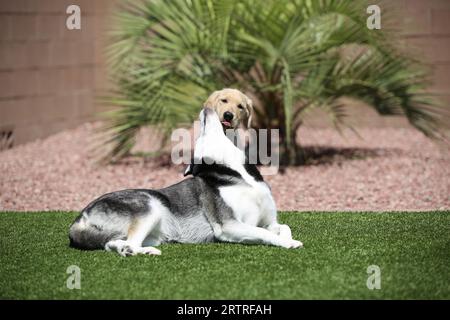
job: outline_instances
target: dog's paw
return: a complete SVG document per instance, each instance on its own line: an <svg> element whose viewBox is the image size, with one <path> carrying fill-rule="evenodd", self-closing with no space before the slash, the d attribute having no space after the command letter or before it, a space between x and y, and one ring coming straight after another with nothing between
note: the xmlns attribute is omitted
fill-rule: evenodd
<svg viewBox="0 0 450 320"><path fill-rule="evenodd" d="M133 256L138 254L155 255L161 255L161 251L156 248L150 246L146 247L140 247L134 246L125 240L116 240L108 242L105 246L106 251L113 251L119 254L124 257Z"/></svg>
<svg viewBox="0 0 450 320"><path fill-rule="evenodd" d="M123 240L114 240L109 242L105 245L105 249L108 251L112 251L116 252L122 256L126 257L127 256L135 255L136 251L127 241Z"/></svg>
<svg viewBox="0 0 450 320"><path fill-rule="evenodd" d="M301 248L303 247L303 243L297 240L291 239L290 240L286 240L283 245L284 248L291 249Z"/></svg>
<svg viewBox="0 0 450 320"><path fill-rule="evenodd" d="M301 241L295 240L292 239L291 242L291 248L301 248L303 247L303 243Z"/></svg>
<svg viewBox="0 0 450 320"><path fill-rule="evenodd" d="M145 247L139 248L138 252L139 254L154 255L161 255L161 251L159 249L149 246L147 247Z"/></svg>
<svg viewBox="0 0 450 320"><path fill-rule="evenodd" d="M131 246L127 244L123 246L118 253L122 256L126 257L130 256L138 254L137 253L137 251Z"/></svg>

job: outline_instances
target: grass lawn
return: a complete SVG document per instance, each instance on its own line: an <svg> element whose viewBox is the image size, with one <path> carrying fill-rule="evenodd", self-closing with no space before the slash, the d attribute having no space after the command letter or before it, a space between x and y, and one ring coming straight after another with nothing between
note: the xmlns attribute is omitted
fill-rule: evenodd
<svg viewBox="0 0 450 320"><path fill-rule="evenodd" d="M17 213L9 212L0 212L0 299L97 299L101 298L128 299L314 299L318 298L333 299L405 299L450 299L450 211L416 213L337 213L280 213L280 220L290 225L295 237L304 242L305 248L296 250L288 250L274 247L231 244L186 245L174 244L161 246L162 256L138 256L123 258L116 254L100 251L81 251L69 248L67 235L68 227L78 213L70 212ZM81 267L81 290L70 290L66 288L67 269L71 264ZM369 290L366 285L368 265L378 265L381 270L381 290Z"/></svg>

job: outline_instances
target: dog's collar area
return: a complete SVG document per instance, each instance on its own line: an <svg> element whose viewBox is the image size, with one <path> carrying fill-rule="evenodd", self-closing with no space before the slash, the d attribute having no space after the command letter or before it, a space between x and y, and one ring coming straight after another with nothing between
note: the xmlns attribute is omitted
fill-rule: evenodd
<svg viewBox="0 0 450 320"><path fill-rule="evenodd" d="M211 159L207 158L206 161L203 157L202 159L192 159L191 162L186 169L184 173L184 176L192 175L197 176L204 174L217 173L234 177L238 178L242 178L241 174L237 171L225 165L216 163ZM245 163L244 166L245 171L258 182L264 181L264 180L258 169L256 165Z"/></svg>
<svg viewBox="0 0 450 320"><path fill-rule="evenodd" d="M223 164L216 163L213 159L207 158L195 159L193 158L188 166L185 171L184 175L186 176L190 174L194 176L200 175L202 173L212 173L212 172L230 175L236 177L240 177L240 174L235 170Z"/></svg>

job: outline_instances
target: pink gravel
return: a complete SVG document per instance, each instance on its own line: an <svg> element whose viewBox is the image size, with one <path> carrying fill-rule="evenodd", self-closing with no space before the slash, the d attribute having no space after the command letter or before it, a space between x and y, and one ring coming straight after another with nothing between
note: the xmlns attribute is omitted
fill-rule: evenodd
<svg viewBox="0 0 450 320"><path fill-rule="evenodd" d="M422 134L411 128L367 128L357 129L362 139L349 132L344 132L344 138L332 129L304 128L299 131L299 138L305 146L331 147L335 154L317 159L317 164L298 167L288 167L283 174L265 177L272 187L277 206L281 210L311 210L315 211L334 210L371 210L375 211L396 210L450 210L450 153L447 147L440 146L425 138ZM138 158L129 158L119 164L102 166L97 165L89 152L94 129L98 124L87 123L75 129L62 132L45 139L18 146L0 153L0 210L30 211L51 210L79 210L96 197L111 191L128 188L160 188L181 180L184 167L163 165L159 162L151 162Z"/></svg>

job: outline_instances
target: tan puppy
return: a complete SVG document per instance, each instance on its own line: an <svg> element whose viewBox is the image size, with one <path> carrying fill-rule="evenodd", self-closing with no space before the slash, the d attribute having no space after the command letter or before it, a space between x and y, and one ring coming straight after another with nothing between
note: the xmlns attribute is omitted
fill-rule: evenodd
<svg viewBox="0 0 450 320"><path fill-rule="evenodd" d="M251 128L251 122L253 110L252 100L238 90L234 89L227 88L213 92L204 103L204 107L213 109L218 115L224 129L237 129L242 124L247 128Z"/></svg>

